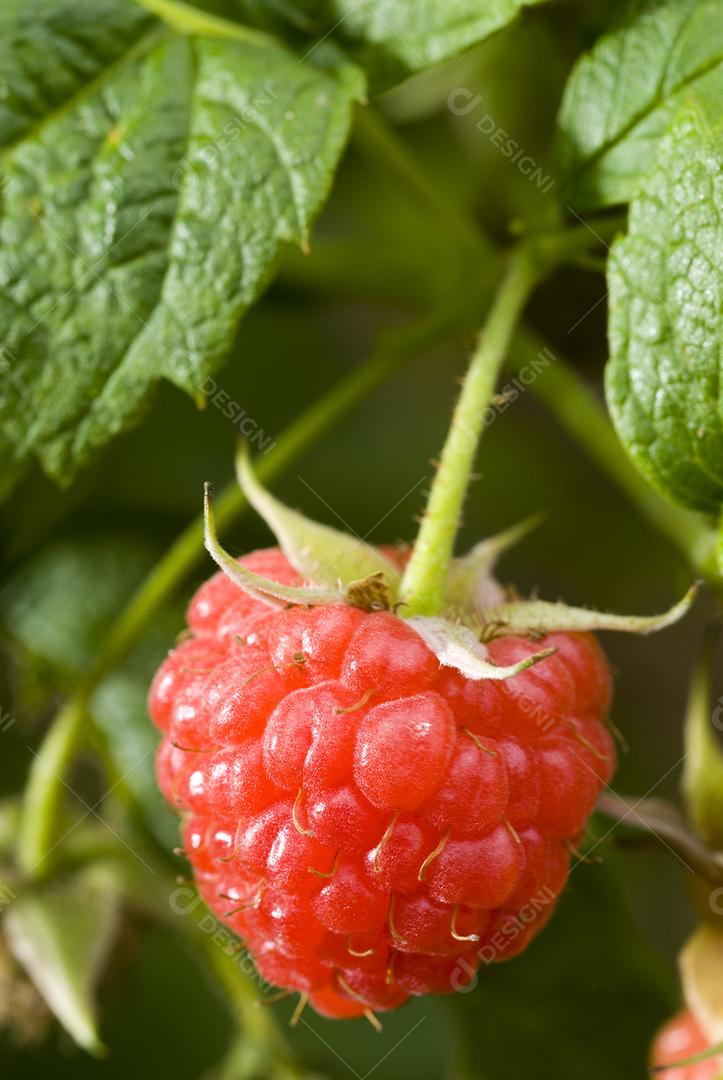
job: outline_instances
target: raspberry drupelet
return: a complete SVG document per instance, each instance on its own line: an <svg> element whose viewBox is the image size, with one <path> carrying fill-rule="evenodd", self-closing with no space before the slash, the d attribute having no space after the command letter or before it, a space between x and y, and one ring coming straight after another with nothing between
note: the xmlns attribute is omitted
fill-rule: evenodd
<svg viewBox="0 0 723 1080"><path fill-rule="evenodd" d="M191 636L170 653L151 686L150 713L163 734L156 765L165 797L183 816L184 847L203 898L216 915L244 939L263 978L306 996L320 1014L341 1019L398 1007L411 995L457 990L486 959L506 960L522 951L545 924L565 883L570 860L600 791L612 775L616 751L604 723L610 703L610 678L602 650L588 633L550 633L540 642L507 635L488 643L490 661L507 665L548 646L557 652L505 681L471 680L440 662L414 628L389 611L368 613L342 603L278 610L252 598L219 572L198 590L187 611ZM246 555L240 564L277 582L296 586L302 580L278 548Z"/></svg>
<svg viewBox="0 0 723 1080"><path fill-rule="evenodd" d="M663 1026L654 1040L651 1055L651 1064L659 1073L661 1080L718 1080L723 1071L723 1055L708 1058L685 1065L679 1065L675 1063L688 1060L710 1049L711 1041L705 1033L693 1013L687 1009L683 1009Z"/></svg>

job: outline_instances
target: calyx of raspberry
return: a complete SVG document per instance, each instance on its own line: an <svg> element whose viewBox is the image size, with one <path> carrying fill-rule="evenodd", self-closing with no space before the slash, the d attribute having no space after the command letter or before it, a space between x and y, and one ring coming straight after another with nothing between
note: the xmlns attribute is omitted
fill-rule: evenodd
<svg viewBox="0 0 723 1080"><path fill-rule="evenodd" d="M248 458L247 450L243 444L236 460L238 481L246 497L273 532L281 549L291 564L305 579L320 587L325 586L343 594L343 586L381 574L387 583L390 604L397 599L399 576L397 567L380 549L371 546L360 539L309 519L300 513L285 506L265 489L256 478Z"/></svg>
<svg viewBox="0 0 723 1080"><path fill-rule="evenodd" d="M623 616L538 600L511 599L493 576L494 565L503 552L526 535L540 518L531 518L475 545L468 554L452 560L448 569L444 610L435 616L413 615L407 619L444 667L452 667L469 679L506 679L549 657L555 649L535 651L507 666L489 662L485 639L502 634L514 634L536 638L555 631L616 630L647 634L670 625L688 610L697 592L695 586L670 610L655 616ZM237 474L243 493L272 530L286 558L307 583L301 586L283 584L249 570L226 552L217 538L210 485L205 488L205 546L224 573L250 596L277 608L345 603L368 612L394 608L402 619L405 615L405 604L396 605L402 579L398 567L384 551L328 526L313 521L282 504L259 483L243 446L237 458Z"/></svg>

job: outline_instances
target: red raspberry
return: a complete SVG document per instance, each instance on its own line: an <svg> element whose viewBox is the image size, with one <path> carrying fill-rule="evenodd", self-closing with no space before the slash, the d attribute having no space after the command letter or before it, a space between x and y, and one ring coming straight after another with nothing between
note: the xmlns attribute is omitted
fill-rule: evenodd
<svg viewBox="0 0 723 1080"><path fill-rule="evenodd" d="M694 1015L687 1009L683 1009L663 1026L654 1040L651 1053L651 1065L663 1070L659 1074L663 1080L717 1080L723 1071L723 1055L701 1061L687 1066L675 1067L676 1062L686 1060L708 1050L711 1044ZM663 1068L672 1064L672 1068Z"/></svg>
<svg viewBox="0 0 723 1080"><path fill-rule="evenodd" d="M499 638L490 644L491 660L508 664L552 644L558 653L504 682L469 680L452 668L442 666L413 627L389 612L366 613L342 604L277 611L243 594L220 573L200 588L189 607L190 636L161 665L150 694L150 713L164 735L156 762L161 788L184 816L184 845L204 899L219 917L245 939L265 980L305 994L322 1015L342 1018L397 1007L410 995L457 990L469 982L480 963L503 960L519 953L547 921L566 880L570 854L614 765L614 747L603 723L610 699L610 676L600 647L589 634L551 634L538 643L518 637ZM278 549L252 553L240 562L267 577L292 585L302 581Z"/></svg>

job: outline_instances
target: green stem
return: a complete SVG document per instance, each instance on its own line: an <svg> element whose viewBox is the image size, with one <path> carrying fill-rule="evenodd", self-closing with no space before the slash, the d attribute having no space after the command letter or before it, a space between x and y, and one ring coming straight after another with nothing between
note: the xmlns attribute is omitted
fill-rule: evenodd
<svg viewBox="0 0 723 1080"><path fill-rule="evenodd" d="M605 275L607 264L607 260L604 255L582 252L576 256L571 262L571 264L584 270L594 273Z"/></svg>
<svg viewBox="0 0 723 1080"><path fill-rule="evenodd" d="M723 519L719 525L717 563L714 532L700 516L672 504L645 481L621 446L602 402L574 369L555 352L555 361L541 377L530 383L529 389L550 411L559 423L623 492L642 515L677 547L695 572L720 589L723 578ZM541 355L552 356L552 351L541 338L522 323L513 341L508 359L510 369L518 372ZM316 270L317 277L305 276L307 263L299 262L297 283L332 294L343 283L344 259L339 252L340 258L331 260L329 265ZM385 268L377 261L356 270L355 290L364 289L371 294ZM479 303L485 302L485 292L480 288ZM493 265L499 260L495 254ZM365 275L370 279L365 286Z"/></svg>
<svg viewBox="0 0 723 1080"><path fill-rule="evenodd" d="M64 778L84 735L88 701L97 685L125 658L155 614L203 558L203 518L200 514L183 532L135 593L109 632L97 660L81 686L60 711L47 734L32 765L26 789L18 841L18 861L28 875L48 873L52 864L45 857L52 847L64 794ZM446 337L460 320L457 307L431 314L418 322L389 332L371 357L310 407L287 428L274 447L259 463L257 471L259 478L268 483L372 391L390 377L421 350ZM222 492L215 506L218 527L228 525L249 507L235 480Z"/></svg>
<svg viewBox="0 0 723 1080"><path fill-rule="evenodd" d="M239 23L235 23L203 11L179 0L138 0L141 6L157 16L180 33L231 39L258 46L277 47L276 40L263 32Z"/></svg>
<svg viewBox="0 0 723 1080"><path fill-rule="evenodd" d="M448 199L427 176L397 131L373 107L365 106L357 110L353 132L354 141L373 164L381 166L414 200L426 220L432 218L442 239L454 241L455 248L474 260L478 266L482 260L493 266L497 256L496 249L469 212L455 200ZM561 245L573 261L592 248L605 247L626 225L626 214L594 219L592 225L581 221L529 228L523 223L521 228L509 230L518 240L535 239Z"/></svg>
<svg viewBox="0 0 723 1080"><path fill-rule="evenodd" d="M454 413L413 552L402 582L400 597L406 605L405 614L436 614L443 608L447 573L484 419L485 410L493 394L496 380L515 328L527 299L541 272L527 247L519 247L514 255L499 288L468 369Z"/></svg>
<svg viewBox="0 0 723 1080"><path fill-rule="evenodd" d="M555 350L555 362L529 388L549 409L561 425L632 502L636 509L679 549L696 573L701 574L712 586L720 588L723 578L723 520L719 526L717 564L714 533L700 516L671 504L647 483L631 462L615 434L603 405L593 391ZM343 283L348 253L339 252L327 266L316 266L315 276L309 277L306 272L309 260L297 262L298 276L295 281L331 294ZM511 370L518 372L540 355L552 356L552 350L532 331L521 324L512 344L508 361ZM388 270L381 262L355 269L354 289L373 293L380 276ZM575 231L584 240L582 228ZM496 254L490 265L496 265L498 258ZM480 289L480 301L484 300L484 290Z"/></svg>
<svg viewBox="0 0 723 1080"><path fill-rule="evenodd" d="M682 785L689 816L699 834L707 844L719 851L723 845L723 753L714 728L723 729L723 699L714 704L712 698L713 672L720 631L716 626L707 635L691 681L685 729L685 761Z"/></svg>
<svg viewBox="0 0 723 1080"><path fill-rule="evenodd" d="M373 107L366 106L357 108L353 133L354 140L373 163L379 164L399 181L418 205L426 217L430 216L437 222L441 235L448 240L452 239L458 247L476 260L489 259L494 253L493 247L468 218L464 211L459 211L455 203L446 199L426 176L397 133Z"/></svg>
<svg viewBox="0 0 723 1080"><path fill-rule="evenodd" d="M205 934L203 945L206 959L230 1001L240 1027L240 1037L233 1045L230 1057L221 1068L221 1078L241 1080L264 1076L271 1080L299 1080L302 1072L293 1062L288 1046L276 1023L270 1007L264 1007L263 999L258 996L249 978L239 978L238 966L234 958L217 945L212 936Z"/></svg>
<svg viewBox="0 0 723 1080"><path fill-rule="evenodd" d="M546 405L561 425L598 465L628 496L636 508L641 512L682 551L694 569L713 584L721 584L715 565L713 532L698 515L677 507L659 494L647 482L632 464L617 438L604 408L593 391L568 364L555 354L552 362L529 386L536 397ZM535 333L524 327L519 327L510 351L509 366L518 373L541 355L552 356L552 352Z"/></svg>
<svg viewBox="0 0 723 1080"><path fill-rule="evenodd" d="M33 761L25 791L17 841L17 860L20 867L28 876L41 877L49 871L51 864L52 838L58 831L66 788L63 779L75 755L83 734L87 702L86 694L78 694L62 707Z"/></svg>

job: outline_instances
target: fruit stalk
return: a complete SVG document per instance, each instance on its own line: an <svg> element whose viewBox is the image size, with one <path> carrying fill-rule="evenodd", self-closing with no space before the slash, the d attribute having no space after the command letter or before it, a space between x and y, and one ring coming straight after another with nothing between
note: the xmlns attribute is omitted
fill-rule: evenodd
<svg viewBox="0 0 723 1080"><path fill-rule="evenodd" d="M514 253L501 283L467 371L439 463L413 553L403 579L400 596L405 605L404 616L438 614L444 606L446 578L479 440L483 429L485 410L493 395L496 380L524 306L540 274L540 269L527 246L521 245Z"/></svg>

